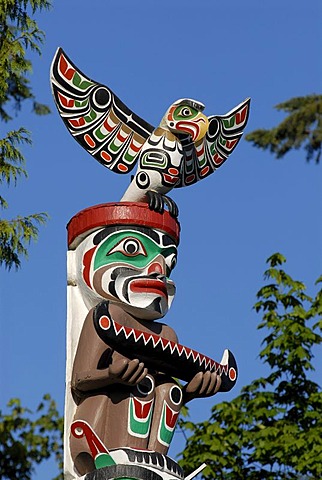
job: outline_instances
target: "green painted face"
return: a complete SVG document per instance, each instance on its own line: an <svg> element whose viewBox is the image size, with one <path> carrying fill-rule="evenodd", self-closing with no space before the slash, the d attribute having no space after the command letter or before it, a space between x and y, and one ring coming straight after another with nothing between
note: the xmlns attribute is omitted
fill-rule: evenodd
<svg viewBox="0 0 322 480"><path fill-rule="evenodd" d="M127 264L138 269L144 269L159 255L163 255L166 265L166 276L169 276L176 263L176 258L177 250L174 245L163 247L159 245L146 235L133 231L120 231L111 235L101 244L96 253L94 263L94 270L106 265L117 263Z"/></svg>
<svg viewBox="0 0 322 480"><path fill-rule="evenodd" d="M192 119L197 116L198 112L197 110L189 106L180 105L174 110L173 115L174 120L178 121L179 120L188 120Z"/></svg>
<svg viewBox="0 0 322 480"><path fill-rule="evenodd" d="M90 285L92 289L102 297L121 304L131 313L141 318L151 319L162 318L169 309L175 293L175 284L169 279L170 274L176 263L177 249L175 242L167 235L157 230L145 227L116 228L112 231L106 231L107 236L101 235L102 240L97 239L98 244L91 263ZM84 266L88 263L86 258L87 252L84 253Z"/></svg>

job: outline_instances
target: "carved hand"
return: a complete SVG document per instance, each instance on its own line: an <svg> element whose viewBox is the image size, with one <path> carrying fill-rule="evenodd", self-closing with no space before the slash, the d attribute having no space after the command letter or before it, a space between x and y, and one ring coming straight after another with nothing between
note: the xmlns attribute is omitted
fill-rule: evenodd
<svg viewBox="0 0 322 480"><path fill-rule="evenodd" d="M103 388L114 383L120 383L126 385L136 385L147 375L148 369L144 367L144 363L138 361L138 359L130 360L126 358L121 358L112 363L108 368L101 370L95 369L83 372L76 373L72 384L72 388L77 391L78 390L84 392Z"/></svg>
<svg viewBox="0 0 322 480"><path fill-rule="evenodd" d="M122 358L113 363L109 367L109 375L111 379L114 378L116 382L128 385L137 385L147 374L149 370L145 367L143 362L139 362L139 359L130 360L126 358Z"/></svg>
<svg viewBox="0 0 322 480"><path fill-rule="evenodd" d="M221 377L215 373L208 371L204 372L198 372L192 379L183 389L183 398L184 404L194 398L201 397L207 397L215 395L218 391L221 385Z"/></svg>

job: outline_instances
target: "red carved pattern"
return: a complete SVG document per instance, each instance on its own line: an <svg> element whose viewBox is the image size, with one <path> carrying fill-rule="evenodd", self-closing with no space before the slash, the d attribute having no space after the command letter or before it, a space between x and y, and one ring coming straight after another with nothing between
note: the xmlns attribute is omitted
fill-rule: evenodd
<svg viewBox="0 0 322 480"><path fill-rule="evenodd" d="M169 429L173 430L176 424L179 413L180 412L174 412L170 406L165 402L165 413L166 413L165 417L166 425Z"/></svg>
<svg viewBox="0 0 322 480"><path fill-rule="evenodd" d="M74 437L79 439L85 437L93 458L95 458L100 453L105 453L109 454L109 453L105 446L90 426L87 422L80 420L76 420L71 425L71 433Z"/></svg>
<svg viewBox="0 0 322 480"><path fill-rule="evenodd" d="M198 364L201 368L203 365L206 370L214 371L220 374L223 372L228 373L228 365L222 365L208 357L194 350L182 345L169 340L163 337L131 328L132 327L123 326L111 319L111 328L113 327L114 331L117 336L123 334L126 339L131 339L138 343L141 339L146 346L150 342L154 348L161 345L163 351L170 350L172 354L177 353L180 357L182 356L187 359L192 358L193 362Z"/></svg>
<svg viewBox="0 0 322 480"><path fill-rule="evenodd" d="M148 401L149 402L141 401L134 397L132 397L135 411L135 415L137 419L143 420L147 420L148 417L150 413L154 400Z"/></svg>
<svg viewBox="0 0 322 480"><path fill-rule="evenodd" d="M63 54L61 54L59 61L59 70L62 76L68 80L70 81L72 79L76 69L70 68L70 64L67 61Z"/></svg>

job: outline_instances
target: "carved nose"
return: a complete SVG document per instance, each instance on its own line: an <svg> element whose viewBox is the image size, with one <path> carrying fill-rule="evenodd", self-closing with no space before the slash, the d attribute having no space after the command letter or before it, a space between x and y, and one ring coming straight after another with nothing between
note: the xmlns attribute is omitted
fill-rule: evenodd
<svg viewBox="0 0 322 480"><path fill-rule="evenodd" d="M159 262L154 262L149 266L148 271L148 275L155 273L164 275L165 274L165 270L164 265Z"/></svg>

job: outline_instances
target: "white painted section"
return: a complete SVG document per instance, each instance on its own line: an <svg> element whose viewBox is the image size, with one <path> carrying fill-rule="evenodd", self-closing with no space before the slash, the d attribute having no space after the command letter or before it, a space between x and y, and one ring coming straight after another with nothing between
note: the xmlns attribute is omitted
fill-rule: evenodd
<svg viewBox="0 0 322 480"><path fill-rule="evenodd" d="M186 476L184 480L190 480L200 473L207 465L208 464L204 463L201 465L189 475L187 477Z"/></svg>

